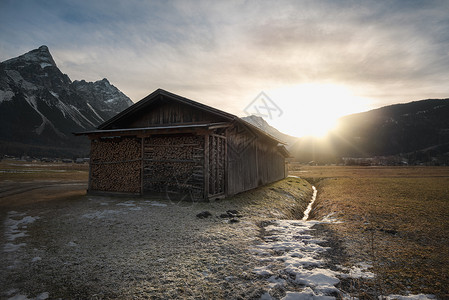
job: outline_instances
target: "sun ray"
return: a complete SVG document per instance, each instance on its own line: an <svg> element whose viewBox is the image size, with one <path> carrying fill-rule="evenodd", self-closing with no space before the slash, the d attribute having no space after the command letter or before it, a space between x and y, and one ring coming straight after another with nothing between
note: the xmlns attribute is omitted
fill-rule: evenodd
<svg viewBox="0 0 449 300"><path fill-rule="evenodd" d="M354 95L349 88L343 85L320 83L310 83L280 88L267 91L267 95L283 110L283 114L279 117L267 121L280 130L286 133L296 136L313 136L320 137L324 136L332 129L336 126L338 118L349 114L368 110L370 106L370 99L365 98Z"/></svg>

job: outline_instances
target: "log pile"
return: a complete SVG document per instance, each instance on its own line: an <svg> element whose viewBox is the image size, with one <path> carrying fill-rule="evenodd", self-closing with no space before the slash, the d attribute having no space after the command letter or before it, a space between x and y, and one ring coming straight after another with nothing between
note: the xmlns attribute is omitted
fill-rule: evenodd
<svg viewBox="0 0 449 300"><path fill-rule="evenodd" d="M139 193L141 184L141 140L136 138L104 138L97 140L93 140L91 148L91 189L99 191L124 192L131 193Z"/></svg>
<svg viewBox="0 0 449 300"><path fill-rule="evenodd" d="M91 161L95 163L116 162L134 160L141 158L141 140L136 138L104 138L92 141L91 150Z"/></svg>
<svg viewBox="0 0 449 300"><path fill-rule="evenodd" d="M141 184L140 179L141 161L134 161L134 162L107 164L96 164L91 166L91 189L99 191L121 192L130 193L140 193L140 186Z"/></svg>
<svg viewBox="0 0 449 300"><path fill-rule="evenodd" d="M192 195L193 198L201 198L203 189L203 175L204 145L204 137L195 135L180 135L176 136L168 136L152 137L144 140L144 190L152 192L187 194Z"/></svg>

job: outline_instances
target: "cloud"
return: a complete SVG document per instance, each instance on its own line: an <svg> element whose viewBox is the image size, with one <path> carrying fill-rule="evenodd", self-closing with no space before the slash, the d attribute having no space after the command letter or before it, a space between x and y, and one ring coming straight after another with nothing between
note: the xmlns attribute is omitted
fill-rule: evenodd
<svg viewBox="0 0 449 300"><path fill-rule="evenodd" d="M360 96L373 98L379 105L391 102L405 101L433 96L446 98L449 91L447 86L449 55L449 2L445 1L337 1L237 1L213 3L206 1L19 1L4 0L0 5L0 40L9 42L0 44L0 61L16 56L44 44L48 45L59 67L73 79L97 80L106 77L136 102L158 87L164 88L238 114L260 91L312 82L318 82L344 85Z"/></svg>

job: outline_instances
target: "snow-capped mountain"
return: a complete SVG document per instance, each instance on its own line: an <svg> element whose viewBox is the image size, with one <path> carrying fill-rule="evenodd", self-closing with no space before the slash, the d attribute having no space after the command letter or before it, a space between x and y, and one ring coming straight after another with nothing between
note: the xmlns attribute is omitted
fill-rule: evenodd
<svg viewBox="0 0 449 300"><path fill-rule="evenodd" d="M22 154L51 156L55 155L73 155L87 153L88 141L73 137L72 132L88 130L94 128L131 105L132 101L106 79L100 80L95 82L77 81L72 82L68 76L60 71L46 46L42 46L16 58L10 59L0 63L0 153L18 155Z"/></svg>

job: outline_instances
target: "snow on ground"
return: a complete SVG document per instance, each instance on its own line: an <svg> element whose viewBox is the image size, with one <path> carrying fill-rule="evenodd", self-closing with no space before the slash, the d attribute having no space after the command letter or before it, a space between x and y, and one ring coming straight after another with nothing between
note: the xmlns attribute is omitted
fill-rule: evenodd
<svg viewBox="0 0 449 300"><path fill-rule="evenodd" d="M391 295L383 297L383 300L428 300L435 299L437 298L433 295L425 294L420 294L416 295L410 295L406 296L398 295Z"/></svg>
<svg viewBox="0 0 449 300"><path fill-rule="evenodd" d="M304 288L300 291L288 291L283 299L334 299L338 296L343 296L341 292L335 287L341 280L337 277L349 276L371 278L375 275L365 269L369 267L367 264L361 264L353 270L346 270L349 274L329 269L324 267L325 261L319 255L328 249L320 245L325 241L314 237L310 233L314 224L323 223L338 222L330 216L327 216L324 221L284 220L277 220L265 227L266 236L264 238L264 243L257 245L256 248L250 250L254 255L258 257L262 265L254 269L253 272L258 275L267 277L269 290L279 286L287 290L289 283ZM283 266L281 270L274 270L276 265L275 262L282 262ZM268 299L268 295L263 296Z"/></svg>
<svg viewBox="0 0 449 300"><path fill-rule="evenodd" d="M28 298L26 295L18 294L7 299L10 300L44 300L49 298L49 294L48 292L44 292L40 294L33 298Z"/></svg>
<svg viewBox="0 0 449 300"><path fill-rule="evenodd" d="M269 225L265 226L264 242L249 250L259 259L260 266L253 269L253 273L267 278L268 293L264 294L260 299L273 299L269 293L273 289L281 287L287 294L281 300L299 300L304 299L327 300L339 298L349 299L352 298L335 287L340 282L340 278L360 278L373 279L376 275L368 270L373 266L365 262L361 262L349 268L337 265L334 270L325 267L326 263L321 254L329 248L319 245L326 241L315 238L310 234L315 224L332 223L341 223L329 214L321 221L287 220L276 220ZM436 299L433 295L418 294L405 296L397 295L381 296L386 300L419 300ZM281 270L276 262L281 262ZM292 292L291 287L297 287ZM298 286L303 290L298 291Z"/></svg>
<svg viewBox="0 0 449 300"><path fill-rule="evenodd" d="M325 241L313 237L310 233L312 226L319 222L314 221L292 220L278 220L265 227L266 236L264 238L264 243L257 245L255 249L252 249L253 254L260 257L263 264L261 267L255 268L254 273L263 276L268 276L269 287L283 286L286 288L287 281L293 284L299 285L304 287L301 292L288 292L284 299L335 299L333 298L341 293L335 286L340 280L336 277L341 273L329 269L323 268L324 261L318 257L322 253L328 249L319 244ZM279 271L270 270L270 266L275 265L274 262L283 262L283 269ZM287 275L287 280L281 278L275 273Z"/></svg>
<svg viewBox="0 0 449 300"><path fill-rule="evenodd" d="M21 247L26 245L26 243L13 243L18 238L25 237L28 235L26 230L28 225L40 218L38 217L26 216L26 213L19 213L15 211L8 212L8 214L6 219L4 223L5 227L5 237L8 242L4 245L3 252L11 252L15 251Z"/></svg>

